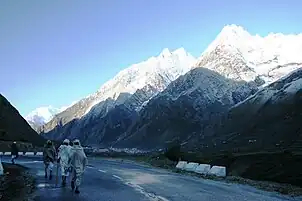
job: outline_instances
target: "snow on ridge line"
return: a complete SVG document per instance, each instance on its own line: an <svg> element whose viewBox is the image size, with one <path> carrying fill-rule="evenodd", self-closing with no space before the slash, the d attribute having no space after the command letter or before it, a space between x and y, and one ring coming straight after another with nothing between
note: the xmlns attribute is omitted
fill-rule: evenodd
<svg viewBox="0 0 302 201"><path fill-rule="evenodd" d="M79 118L85 115L97 104L109 98L116 99L120 93L125 92L130 94L134 94L138 89L142 89L149 82L149 78L147 74L153 73L153 76L157 74L165 74L171 75L173 79L174 79L190 70L190 66L194 64L196 60L192 55L185 51L183 47L171 51L167 48L163 49L162 52L155 57L153 56L145 60L140 63L133 64L117 73L114 77L103 84L96 92L85 97L77 101L73 101L70 105L59 108L56 108L56 112L51 113L51 115L39 115L39 124L45 124L51 121L54 116L67 110L72 107L79 102L82 106L83 105L87 104L88 108L84 113L84 114L78 117ZM171 57L165 58L160 57L166 51L171 53ZM117 83L121 83L119 82L126 83L124 86L118 86ZM117 89L111 93L113 87L117 87ZM130 84L125 81L128 77ZM31 118L27 118L28 122ZM176 63L176 66L171 64ZM134 84L131 82L136 81Z"/></svg>
<svg viewBox="0 0 302 201"><path fill-rule="evenodd" d="M189 71L191 66L195 63L196 59L182 48L179 48L174 51L167 57L162 58L161 56L162 54L156 57L152 57L140 63L134 64L127 68L121 71L115 76L110 80L103 84L101 88L96 92L88 97L94 100L89 106L84 113L84 115L88 114L95 105L109 98L116 100L120 93L128 93L132 95L138 90L143 88L149 84L156 87L160 92L160 86L156 86L157 82L157 76L164 75L163 79L166 79L165 82L169 83L171 82L170 78L172 78L172 81ZM162 53L167 53L168 49L164 49ZM153 77L156 79L149 79Z"/></svg>
<svg viewBox="0 0 302 201"><path fill-rule="evenodd" d="M244 58L249 62L255 60L256 66L260 62L272 58L270 52L276 52L282 57L277 57L277 61L276 65L282 63L290 61L293 59L300 58L297 52L300 51L286 51L291 48L294 49L301 47L296 44L297 36L302 38L302 34L295 34L287 35L276 33L278 34L271 33L264 37L257 35L252 35L246 31L243 27L233 24L225 26L215 39L202 54L203 55L207 53L212 46L214 48L221 43L226 43L232 47L239 47L244 54ZM165 60L164 56L169 55L169 59L172 54L173 59L176 55L180 61L182 56L192 57L192 67L194 66L194 62L199 63L198 62L202 56L197 60L181 47L171 52L168 48L163 49L159 55L155 57L151 57L140 63L134 64L122 70L111 79L102 85L97 92L86 97L93 103L89 102L88 108L85 112L86 115L93 106L110 97L118 97L118 93L125 92L132 94L136 91L137 87L133 88L132 84L126 85L110 94L110 90L115 83L126 81L121 78L128 74L129 83L133 83L133 80L141 80L135 84L139 84L143 87L146 82L141 78L149 78L145 75L139 75L140 71L146 72L143 67L150 69L154 73L159 73L155 70L169 69L172 75L174 71L171 70L172 66L168 68L164 68L166 65L162 66L163 68L154 68L156 63ZM263 47L270 51L264 51L265 54L259 56L257 52ZM264 44L260 45L264 40L269 41ZM148 62L152 63L151 67L148 67ZM253 70L260 70L254 66ZM266 66L269 70L272 66ZM186 72L190 70L189 66L186 71ZM282 72L277 72L277 74L282 74ZM169 64L168 60L165 64ZM175 72L179 72L177 68ZM252 37L253 41L249 39ZM147 66L139 66L141 65L145 65ZM297 54L292 54L293 52ZM160 73L164 71L159 71Z"/></svg>
<svg viewBox="0 0 302 201"><path fill-rule="evenodd" d="M275 84L273 83L285 81L288 78L294 74L300 71L302 71L302 67L298 68L299 69L294 70L288 74L287 74L283 76L279 79L273 82L268 84L264 87L260 89L254 94L250 96L244 100L231 107L231 109L232 109L242 104L255 98L261 94L264 94L264 96L261 96L263 101L267 100L274 95L275 92L280 91L271 87ZM300 89L302 89L302 78L298 78L298 79L292 81L292 82L285 84L283 88L287 88L284 90L289 93L295 93Z"/></svg>
<svg viewBox="0 0 302 201"><path fill-rule="evenodd" d="M223 49L234 53L237 52L242 56L248 65L254 69L255 73L259 75L262 74L262 70L266 68L265 75L270 70L274 68L274 66L283 65L293 62L299 63L302 62L302 58L299 53L302 51L302 34L288 35L278 33L276 34L270 34L264 37L257 35L251 35L250 33L240 26L234 25L226 25L222 30L211 44L210 44L197 61L195 67L198 67L198 64L203 60L203 56L205 56L209 53L213 52L218 47L223 48Z"/></svg>
<svg viewBox="0 0 302 201"><path fill-rule="evenodd" d="M113 78L104 83L96 93L102 91L102 88L107 86L111 84L111 82L115 81L114 79L124 76L125 74L129 74L129 71L138 71L140 66L144 64L148 64L148 62L152 61L156 61L156 59L160 59L160 56L166 52L170 52L172 55L181 52L183 52L194 58L196 60L192 55L187 52L186 51L183 47L179 48L178 48L171 52L170 51L168 48L164 48L161 53L157 56L155 57L153 56L141 62L133 64L128 67L124 69L123 69L116 74ZM193 61L192 64L193 65L195 61ZM188 66L188 70L190 69ZM91 96L86 96L89 97Z"/></svg>

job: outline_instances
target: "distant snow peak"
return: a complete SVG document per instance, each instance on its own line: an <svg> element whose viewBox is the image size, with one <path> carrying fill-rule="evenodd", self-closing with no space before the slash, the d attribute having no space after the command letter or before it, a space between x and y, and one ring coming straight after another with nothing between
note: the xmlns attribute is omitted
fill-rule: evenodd
<svg viewBox="0 0 302 201"><path fill-rule="evenodd" d="M165 58L171 56L171 54L172 54L168 48L164 48L160 54L159 56Z"/></svg>
<svg viewBox="0 0 302 201"><path fill-rule="evenodd" d="M233 24L228 25L224 26L220 34L223 35L223 34L228 35L237 35L237 36L239 35L249 33L241 26L240 26Z"/></svg>
<svg viewBox="0 0 302 201"><path fill-rule="evenodd" d="M34 124L40 124L38 125L44 124L50 121L57 113L61 112L66 108L64 107L60 108L56 108L50 105L48 106L44 106L37 108L28 114L25 118L28 122L30 122Z"/></svg>
<svg viewBox="0 0 302 201"><path fill-rule="evenodd" d="M182 47L180 48L179 48L173 51L172 54L175 55L176 55L180 58L182 58L188 56L192 56Z"/></svg>

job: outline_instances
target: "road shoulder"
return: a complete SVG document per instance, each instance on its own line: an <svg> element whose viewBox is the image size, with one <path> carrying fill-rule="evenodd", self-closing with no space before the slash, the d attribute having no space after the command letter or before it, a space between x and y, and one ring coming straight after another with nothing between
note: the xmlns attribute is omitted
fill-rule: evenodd
<svg viewBox="0 0 302 201"><path fill-rule="evenodd" d="M0 200L6 201L30 201L32 200L31 196L35 189L35 179L30 173L29 169L24 167L25 166L18 165L14 165L6 163L2 163L3 165L4 171L4 175L0 176Z"/></svg>
<svg viewBox="0 0 302 201"><path fill-rule="evenodd" d="M251 186L260 190L271 192L277 192L277 193L294 197L302 197L302 188L293 185L267 181L258 181L244 178L236 176L228 176L225 178L221 178L213 176L208 176L186 171L179 170L175 168L176 163L171 161L166 158L160 157L136 157L130 156L132 157L127 157L107 158L108 160L124 162L136 163L146 167L151 167L156 168L183 175L199 178L212 180L219 181L227 183L231 183ZM99 157L105 159L107 157Z"/></svg>

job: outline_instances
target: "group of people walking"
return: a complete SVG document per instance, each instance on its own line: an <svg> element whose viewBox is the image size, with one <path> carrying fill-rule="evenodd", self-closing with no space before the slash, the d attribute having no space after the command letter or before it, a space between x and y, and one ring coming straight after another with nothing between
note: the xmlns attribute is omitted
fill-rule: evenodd
<svg viewBox="0 0 302 201"><path fill-rule="evenodd" d="M71 172L72 176L71 181L71 186L72 190L76 193L80 193L79 188L82 180L82 176L85 170L85 168L88 162L86 155L83 149L79 140L77 139L72 142L66 138L59 147L57 151L52 141L48 140L44 148L43 155L43 160L45 167L45 178L52 179L53 175L53 169L56 162L61 168L62 182L62 186L66 186L66 182L68 177ZM19 157L19 150L15 141L11 146L11 158L12 164L15 164L15 160Z"/></svg>
<svg viewBox="0 0 302 201"><path fill-rule="evenodd" d="M58 149L58 154L53 144L49 139L47 142L43 152L43 159L45 166L45 178L49 178L51 181L53 174L53 169L55 162L60 165L61 169L62 181L62 186L66 186L66 182L68 177L70 173L72 174L71 185L72 190L76 193L80 193L79 188L82 180L82 176L85 170L85 168L88 162L86 155L83 149L79 140L75 139L72 143L67 139L65 139Z"/></svg>

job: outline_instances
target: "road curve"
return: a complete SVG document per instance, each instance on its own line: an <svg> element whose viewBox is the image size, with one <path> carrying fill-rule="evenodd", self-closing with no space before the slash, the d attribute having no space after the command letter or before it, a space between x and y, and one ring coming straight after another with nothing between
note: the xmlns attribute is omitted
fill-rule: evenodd
<svg viewBox="0 0 302 201"><path fill-rule="evenodd" d="M81 201L203 201L237 201L241 200L248 201L287 201L302 200L302 198L294 198L277 194L273 192L267 192L256 189L253 187L237 184L233 184L216 181L202 179L170 172L165 170L139 164L132 162L119 160L99 159L89 158L89 165L85 173L80 195L73 194L69 186L63 188L59 186L55 187L55 178L51 182L44 179L43 164L40 157L32 158L20 158L18 163L30 168L37 179L37 190L34 195L36 201L62 201L66 200ZM3 161L9 160L4 157Z"/></svg>

